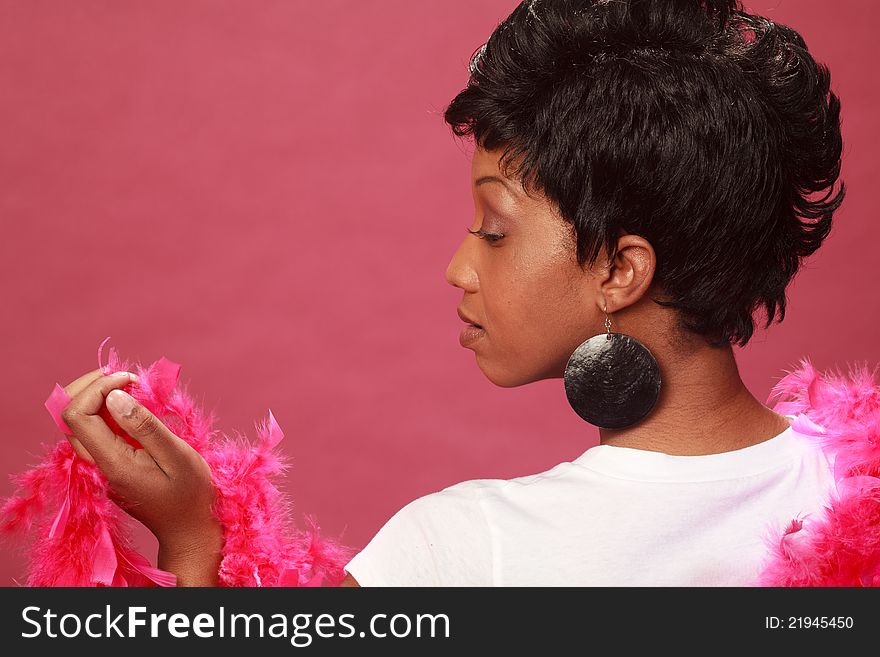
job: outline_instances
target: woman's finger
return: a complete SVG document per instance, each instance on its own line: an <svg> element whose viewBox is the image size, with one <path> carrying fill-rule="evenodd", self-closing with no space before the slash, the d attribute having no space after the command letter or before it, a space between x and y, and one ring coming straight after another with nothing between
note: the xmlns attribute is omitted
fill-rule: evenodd
<svg viewBox="0 0 880 657"><path fill-rule="evenodd" d="M78 456L84 460L92 463L96 463L94 459L88 451L75 436L65 436Z"/></svg>
<svg viewBox="0 0 880 657"><path fill-rule="evenodd" d="M192 448L163 424L155 415L131 396L121 390L111 390L107 396L107 407L111 415L125 432L140 443L163 471L170 476L178 470L182 460L181 456Z"/></svg>
<svg viewBox="0 0 880 657"><path fill-rule="evenodd" d="M131 379L128 373L118 373L108 376L100 376L78 393L62 412L62 418L73 433L73 438L77 439L108 478L112 478L113 475L131 454L132 448L126 441L114 434L99 413L109 392L129 384Z"/></svg>
<svg viewBox="0 0 880 657"><path fill-rule="evenodd" d="M69 397L73 398L93 382L102 376L102 369L98 368L87 373L81 376L63 388Z"/></svg>
<svg viewBox="0 0 880 657"><path fill-rule="evenodd" d="M77 395L89 385L102 376L102 369L98 368L83 375L64 387L64 390L71 399ZM76 453L85 460L94 463L94 459L88 451L75 436L66 436Z"/></svg>

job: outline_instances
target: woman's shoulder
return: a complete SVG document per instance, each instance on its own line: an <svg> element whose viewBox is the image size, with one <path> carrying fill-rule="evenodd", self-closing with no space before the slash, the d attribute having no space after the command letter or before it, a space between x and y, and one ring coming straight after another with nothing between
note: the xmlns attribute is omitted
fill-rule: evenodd
<svg viewBox="0 0 880 657"><path fill-rule="evenodd" d="M534 517L533 511L546 508L549 500L558 500L560 496L548 494L543 484L560 481L562 475L577 470L571 462L562 462L545 471L506 479L500 478L467 479L415 498L396 512L346 568L362 586L379 585L439 585L488 586L494 582L496 563L494 555L498 526L503 525L510 510L518 517L524 504L531 510L526 516Z"/></svg>

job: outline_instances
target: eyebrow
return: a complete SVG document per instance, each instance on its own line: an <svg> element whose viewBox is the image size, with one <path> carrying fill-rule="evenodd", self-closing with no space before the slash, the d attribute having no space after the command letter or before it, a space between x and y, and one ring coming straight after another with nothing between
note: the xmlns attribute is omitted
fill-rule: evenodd
<svg viewBox="0 0 880 657"><path fill-rule="evenodd" d="M475 187L484 184L492 182L502 183L514 197L519 198L520 196L519 192L505 180L496 176L487 175L489 176L482 176L475 181Z"/></svg>

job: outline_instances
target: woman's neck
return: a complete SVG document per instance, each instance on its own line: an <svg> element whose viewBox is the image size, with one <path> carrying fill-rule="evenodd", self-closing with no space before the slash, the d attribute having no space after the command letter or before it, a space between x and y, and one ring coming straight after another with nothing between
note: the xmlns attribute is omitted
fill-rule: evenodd
<svg viewBox="0 0 880 657"><path fill-rule="evenodd" d="M633 426L621 429L600 429L600 444L657 451L673 455L704 455L741 449L764 441L778 435L789 426L788 418L772 411L754 397L741 380L732 348L728 346L718 348L697 344L684 349L667 350L665 354L657 352L651 347L661 366L662 382L660 396L654 408L644 420Z"/></svg>

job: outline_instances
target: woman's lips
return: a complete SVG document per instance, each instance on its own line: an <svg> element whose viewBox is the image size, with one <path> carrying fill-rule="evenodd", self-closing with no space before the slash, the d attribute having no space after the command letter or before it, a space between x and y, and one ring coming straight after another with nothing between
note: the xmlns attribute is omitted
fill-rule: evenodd
<svg viewBox="0 0 880 657"><path fill-rule="evenodd" d="M461 346L466 347L479 339L485 335L485 330L481 327L471 324L469 324L463 328L459 336L459 339Z"/></svg>

